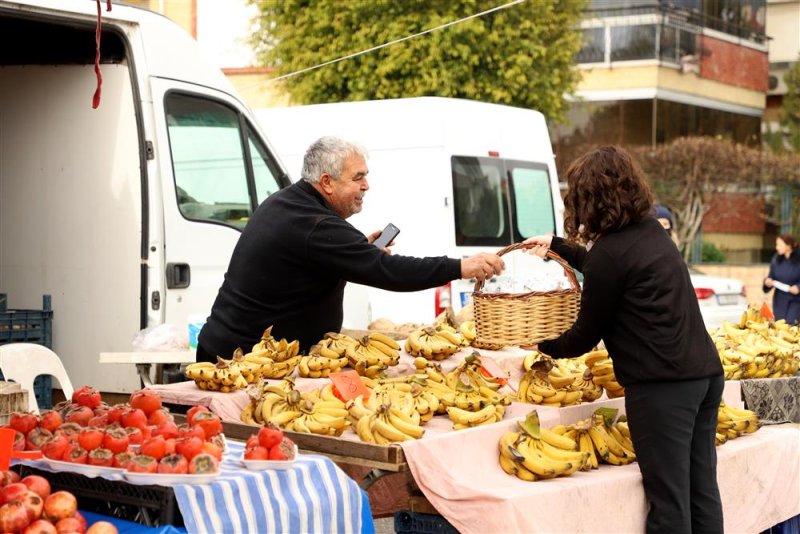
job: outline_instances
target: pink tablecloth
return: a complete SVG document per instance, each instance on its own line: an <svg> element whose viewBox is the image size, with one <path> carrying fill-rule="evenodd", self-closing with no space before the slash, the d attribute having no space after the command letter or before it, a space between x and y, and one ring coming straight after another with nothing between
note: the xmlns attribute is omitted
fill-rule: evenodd
<svg viewBox="0 0 800 534"><path fill-rule="evenodd" d="M646 505L638 466L603 466L597 471L577 473L567 478L533 482L525 482L507 475L499 468L497 446L500 435L513 427L513 421L504 421L496 424L401 444L415 481L433 506L462 533L511 532L573 533L580 532L643 533L646 514ZM764 427L757 432L731 441L718 448L718 476L724 509L726 532L759 532L800 513L800 430L796 426Z"/></svg>

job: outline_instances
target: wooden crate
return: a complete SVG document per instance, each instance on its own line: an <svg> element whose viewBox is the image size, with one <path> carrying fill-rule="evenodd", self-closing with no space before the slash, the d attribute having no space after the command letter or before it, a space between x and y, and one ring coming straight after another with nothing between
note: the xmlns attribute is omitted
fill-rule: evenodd
<svg viewBox="0 0 800 534"><path fill-rule="evenodd" d="M12 382L0 381L0 425L5 425L9 423L10 415L14 412L24 412L28 410L28 391L21 388L19 384Z"/></svg>

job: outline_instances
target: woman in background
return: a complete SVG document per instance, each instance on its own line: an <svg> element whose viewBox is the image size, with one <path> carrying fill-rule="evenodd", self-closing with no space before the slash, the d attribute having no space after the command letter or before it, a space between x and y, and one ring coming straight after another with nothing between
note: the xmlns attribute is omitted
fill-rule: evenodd
<svg viewBox="0 0 800 534"><path fill-rule="evenodd" d="M546 236L531 237L526 243L539 245L534 252L543 256L548 246L584 276L579 314L574 325L558 338L540 343L536 349L555 358L577 357L594 348L602 338L613 362L617 379L625 388L625 409L649 507L645 528L648 533L723 533L723 514L716 476L715 432L724 381L719 356L706 330L686 265L677 249L653 214L653 196L640 168L625 150L611 145L591 151L574 161L565 174L568 187L565 199L565 238Z"/></svg>
<svg viewBox="0 0 800 534"><path fill-rule="evenodd" d="M800 254L797 250L797 242L791 234L782 234L776 238L776 252L771 261L769 272L763 283L763 289L765 293L774 288L773 301L773 312L776 319L783 319L790 324L794 324L800 321L800 276Z"/></svg>

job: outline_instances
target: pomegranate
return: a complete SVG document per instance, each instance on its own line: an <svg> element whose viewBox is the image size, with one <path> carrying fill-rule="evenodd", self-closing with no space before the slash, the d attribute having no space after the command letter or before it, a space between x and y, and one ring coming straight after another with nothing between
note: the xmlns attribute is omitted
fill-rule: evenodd
<svg viewBox="0 0 800 534"><path fill-rule="evenodd" d="M26 528L30 522L25 505L20 501L12 501L0 507L0 530L3 532L19 532Z"/></svg>
<svg viewBox="0 0 800 534"><path fill-rule="evenodd" d="M30 490L38 494L43 499L50 495L51 491L51 487L49 481L44 477L37 475L29 475L21 479L21 483L25 484Z"/></svg>
<svg viewBox="0 0 800 534"><path fill-rule="evenodd" d="M21 482L9 484L2 489L3 500L7 503L16 500L20 499L23 495L29 491L29 487Z"/></svg>
<svg viewBox="0 0 800 534"><path fill-rule="evenodd" d="M42 497L36 493L30 490L15 501L21 502L25 507L28 517L29 522L35 521L41 517L43 509L44 501Z"/></svg>
<svg viewBox="0 0 800 534"><path fill-rule="evenodd" d="M22 532L22 534L58 534L57 527L50 522L45 519L39 519L29 524ZM84 532L82 531L69 531L72 532Z"/></svg>
<svg viewBox="0 0 800 534"><path fill-rule="evenodd" d="M67 517L59 520L55 525L55 529L58 534L64 534L83 533L85 530L85 528L77 517Z"/></svg>
<svg viewBox="0 0 800 534"><path fill-rule="evenodd" d="M93 524L87 529L85 534L118 534L118 530L112 523L104 521L98 521Z"/></svg>
<svg viewBox="0 0 800 534"><path fill-rule="evenodd" d="M44 517L54 523L58 522L61 519L74 516L77 510L77 500L74 495L66 491L58 491L53 493L45 499L44 506Z"/></svg>

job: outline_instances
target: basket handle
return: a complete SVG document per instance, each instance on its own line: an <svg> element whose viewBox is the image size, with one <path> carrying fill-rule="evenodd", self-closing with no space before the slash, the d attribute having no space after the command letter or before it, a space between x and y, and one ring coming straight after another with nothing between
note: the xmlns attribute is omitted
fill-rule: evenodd
<svg viewBox="0 0 800 534"><path fill-rule="evenodd" d="M573 269L564 259L548 247L546 254L546 257L556 261L563 269L574 291L579 291L580 290L578 281ZM533 243L527 244L520 242L508 246L497 252L497 256L502 256L506 253L521 249L528 249L539 245ZM481 291L484 285L484 281L480 280L477 280L475 285L474 292L477 293Z"/></svg>

